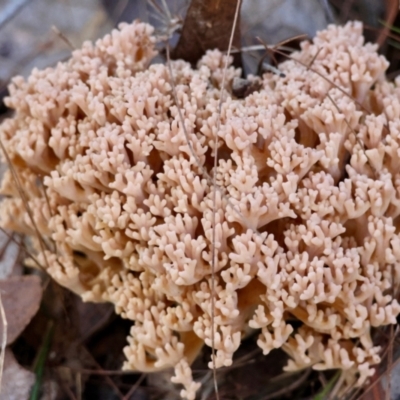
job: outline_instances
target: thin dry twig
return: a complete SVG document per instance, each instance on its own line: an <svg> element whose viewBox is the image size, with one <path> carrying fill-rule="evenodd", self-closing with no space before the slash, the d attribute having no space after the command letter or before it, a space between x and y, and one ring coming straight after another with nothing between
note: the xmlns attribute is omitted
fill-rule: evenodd
<svg viewBox="0 0 400 400"><path fill-rule="evenodd" d="M77 400L82 400L82 378L80 372L77 372L75 377L77 397Z"/></svg>
<svg viewBox="0 0 400 400"><path fill-rule="evenodd" d="M197 166L210 185L213 185L213 179L205 168L203 167L199 158L195 152L185 125L183 116L179 102L177 97L177 93L175 81L171 63L169 44L166 42L166 57L167 65L170 77L171 89L174 102L177 108L179 118L185 138L192 156L195 160ZM252 227L247 218L244 217L237 207L234 206L227 195L226 189L222 187L217 185L215 190L219 191L229 207L237 214L247 229L251 229L254 233L260 234L259 230L252 228Z"/></svg>
<svg viewBox="0 0 400 400"><path fill-rule="evenodd" d="M13 239L15 232L13 232L9 235L7 235L7 239L4 245L1 247L0 252L0 261L4 256L6 251L9 245L13 240Z"/></svg>
<svg viewBox="0 0 400 400"><path fill-rule="evenodd" d="M98 322L92 326L91 327L88 332L87 332L81 337L79 339L76 344L82 344L90 337L102 327L110 318L110 317L114 311L111 307L108 313L107 311Z"/></svg>
<svg viewBox="0 0 400 400"><path fill-rule="evenodd" d="M0 358L0 392L1 394L2 381L4 366L5 354L7 343L7 334L8 324L3 304L1 296L1 290L0 293L0 313L3 325L2 340Z"/></svg>
<svg viewBox="0 0 400 400"><path fill-rule="evenodd" d="M281 389L267 395L263 397L263 400L271 400L280 396L286 395L294 390L303 384L307 379L311 372L311 369L307 369L304 374L299 377L299 378L289 385Z"/></svg>
<svg viewBox="0 0 400 400"><path fill-rule="evenodd" d="M343 371L340 375L335 385L329 394L329 396L327 400L335 400L337 397L337 395L341 388L345 378L345 372Z"/></svg>
<svg viewBox="0 0 400 400"><path fill-rule="evenodd" d="M3 144L2 140L0 140L0 146L2 151L6 158L10 171L15 182L20 196L23 202L38 239L39 240L39 244L45 260L46 266L49 267L49 266L45 250L50 250L42 235L41 235L36 223L33 217L33 214L28 202L27 198L23 190L17 173Z"/></svg>
<svg viewBox="0 0 400 400"><path fill-rule="evenodd" d="M0 227L0 231L4 233L4 234L8 236L8 238L16 244L20 246L29 257L30 258L32 259L37 266L38 268L43 269L42 265L41 265L35 257L27 248L23 240L19 241L12 236L14 235L12 235L5 230L4 228Z"/></svg>
<svg viewBox="0 0 400 400"><path fill-rule="evenodd" d="M123 400L124 396L123 395L118 387L110 377L109 374L103 374L104 377L107 382L114 390L118 397L118 399ZM88 355L91 359L91 360L94 364L99 370L99 371L103 371L102 367L101 367L91 353L86 349ZM80 373L82 373L82 370L80 370Z"/></svg>
<svg viewBox="0 0 400 400"><path fill-rule="evenodd" d="M137 381L131 388L128 392L123 398L122 400L130 400L131 397L138 388L145 378L147 376L143 372Z"/></svg>
<svg viewBox="0 0 400 400"><path fill-rule="evenodd" d="M320 47L315 54L310 62L308 68L307 66L308 71L312 66L318 56L322 49L322 47Z"/></svg>
<svg viewBox="0 0 400 400"><path fill-rule="evenodd" d="M38 177L41 184L41 186L46 203L49 210L50 217L53 218L54 215L52 210L45 186L44 185L43 178L40 174ZM58 254L57 244L56 241L53 241L54 249L55 254Z"/></svg>
<svg viewBox="0 0 400 400"><path fill-rule="evenodd" d="M76 49L74 45L71 42L66 35L61 32L57 27L53 25L51 29L71 50L75 50Z"/></svg>
<svg viewBox="0 0 400 400"><path fill-rule="evenodd" d="M229 63L230 51L231 51L241 5L242 0L237 0L236 9L229 42L222 78L218 110L218 114L214 139L214 155L213 182L213 202L212 225L212 249L211 272L211 335L212 353L213 375L215 395L217 400L219 400L216 366L215 341L215 273L216 259L218 256L218 251L215 244L216 238L216 219L217 207L216 203L217 191L217 177L218 157L219 135L221 120L222 107L224 100L225 85L227 72Z"/></svg>
<svg viewBox="0 0 400 400"><path fill-rule="evenodd" d="M101 375L99 376L106 375L118 375L116 376L127 375L138 374L138 372L137 371L117 370L108 370L100 369L102 370L94 369L88 369L76 368L69 366L63 366L63 368L67 368L72 371L79 371L80 374L95 375Z"/></svg>
<svg viewBox="0 0 400 400"><path fill-rule="evenodd" d="M68 384L67 384L61 375L60 371L56 369L56 372L55 377L57 381L61 386L65 393L69 398L71 400L78 400L75 395L72 391Z"/></svg>
<svg viewBox="0 0 400 400"><path fill-rule="evenodd" d="M348 387L347 393L348 393L355 389L354 393L351 396L348 400L354 400L358 399L361 392L363 390L364 394L370 392L368 391L373 390L376 385L381 382L381 379L386 375L388 371L386 370L377 377L372 383L367 386L360 387L356 388L354 384L349 388ZM387 345L386 347L382 354L381 358L383 359L386 355L388 351L389 347ZM392 369L400 362L400 358L399 358L391 365L390 369ZM395 340L395 338L392 339Z"/></svg>
<svg viewBox="0 0 400 400"><path fill-rule="evenodd" d="M392 373L393 357L393 345L394 339L393 341L394 333L394 328L392 324L390 327L390 340L388 346L388 353L387 357L388 361L388 367L386 372L387 384L385 396L386 396L386 400L390 400L391 394L391 382L392 376L391 371Z"/></svg>

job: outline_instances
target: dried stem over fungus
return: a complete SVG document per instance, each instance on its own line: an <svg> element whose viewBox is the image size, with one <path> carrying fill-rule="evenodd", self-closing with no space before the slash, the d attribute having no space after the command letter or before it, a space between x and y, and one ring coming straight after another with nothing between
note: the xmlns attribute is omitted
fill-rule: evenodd
<svg viewBox="0 0 400 400"><path fill-rule="evenodd" d="M350 23L343 27L331 26L317 35L313 42L303 42L301 50L279 66L285 77L267 73L260 80L260 89L241 100L230 95L220 104L225 57L219 50L208 51L195 68L181 60L170 61L177 96L174 100L168 65L150 64L155 53L151 26L137 22L122 26L94 44L86 43L72 54L71 60L44 71L34 70L28 79L14 78L7 103L16 113L0 126L1 141L25 194L29 212L25 210L11 172L6 173L0 190L7 196L0 206L1 225L32 236L37 250L37 259L54 279L90 301L112 301L118 313L134 322L125 352L127 359L124 368L147 372L174 366L176 374L172 381L183 385L182 397L193 400L199 385L193 381L190 365L203 345L214 345L216 352L210 366L229 366L245 332L251 329L260 330L258 344L265 354L281 346L291 357L286 370L339 368L345 371L346 384L361 384L374 373L372 366L380 361L379 348L372 343L371 328L395 323L400 307L393 295L400 281L400 80L390 84L384 77L388 62L376 53L376 45L364 44L361 23ZM241 72L231 65L226 72L227 89ZM46 241L56 242L54 253L34 238L37 230ZM215 173L218 190L214 191L209 178ZM217 250L212 283L213 244ZM44 176L45 196L36 176ZM218 145L219 163L212 164Z"/></svg>

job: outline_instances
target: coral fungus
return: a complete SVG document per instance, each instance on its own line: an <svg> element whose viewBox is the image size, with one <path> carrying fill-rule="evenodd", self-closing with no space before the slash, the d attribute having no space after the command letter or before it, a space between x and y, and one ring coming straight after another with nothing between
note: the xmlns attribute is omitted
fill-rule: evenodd
<svg viewBox="0 0 400 400"><path fill-rule="evenodd" d="M28 79L14 78L6 104L16 112L0 126L1 139L13 167L4 177L1 190L7 197L1 204L1 226L30 235L37 249L37 259L55 280L88 300L113 302L117 313L133 321L124 368L149 372L175 366L174 382L184 384L182 396L192 400L199 385L193 381L190 366L203 344L210 346L214 335L216 367L229 366L246 330L259 330L258 344L265 354L280 346L291 356L287 370L339 368L348 371L345 378L362 384L373 372L372 366L380 361L379 348L373 345L371 328L395 323L400 307L392 293L398 288L400 268L400 238L398 226L400 207L400 82L390 83L384 77L388 64L373 44L364 44L360 22L328 27L279 66L285 77L266 73L260 81L259 89L241 100L229 94L223 103L217 132L224 55L218 51L207 52L195 69L181 60L171 61L177 100L175 104L168 66L150 63L155 53L151 26L141 23L125 24L94 44L86 43L66 62L45 70L34 70ZM211 176L216 133L219 137L215 226L216 240L212 240L214 200ZM214 319L212 324L211 280L212 245L216 245ZM228 91L240 71L230 67L227 72ZM25 209L16 181L17 176L29 209ZM38 184L37 176L43 177L43 187ZM185 127L177 110L179 105ZM44 240L38 241L37 230Z"/></svg>

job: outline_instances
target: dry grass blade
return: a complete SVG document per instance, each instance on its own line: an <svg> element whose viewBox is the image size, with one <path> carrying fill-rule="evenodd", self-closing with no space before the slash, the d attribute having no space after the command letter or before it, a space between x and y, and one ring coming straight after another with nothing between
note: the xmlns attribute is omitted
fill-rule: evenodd
<svg viewBox="0 0 400 400"><path fill-rule="evenodd" d="M271 50L278 54L283 56L288 59L293 61L303 66L307 69L313 72L325 80L335 88L339 90L342 94L349 98L358 106L364 111L370 113L370 111L342 88L331 80L318 71L311 67L310 65L303 62L275 48L268 48L268 46L259 38L257 38L260 42L264 44L266 51Z"/></svg>
<svg viewBox="0 0 400 400"><path fill-rule="evenodd" d="M390 327L390 339L388 347L388 357L387 355L388 361L388 367L386 373L387 380L386 395L386 400L390 400L391 394L391 384L392 374L393 356L394 328L392 324Z"/></svg>
<svg viewBox="0 0 400 400"><path fill-rule="evenodd" d="M137 371L121 370L107 370L101 369L103 370L89 369L75 368L69 366L68 369L72 371L76 371L80 373L80 374L93 375L110 375L108 376L114 375L119 376L124 375L128 375L137 374Z"/></svg>
<svg viewBox="0 0 400 400"><path fill-rule="evenodd" d="M177 93L175 81L171 63L169 44L166 42L166 56L167 66L169 73L173 99L176 106L179 118L185 138L192 156L195 160L197 166L201 172L203 176L207 179L208 183L213 186L213 179L207 171L202 165L200 160L194 150L185 125L183 116L179 102L177 97ZM219 191L229 207L241 218L241 220L247 229L251 229L255 233L260 234L260 232L252 227L248 220L242 214L232 203L227 196L227 192L224 188L217 185L215 190Z"/></svg>
<svg viewBox="0 0 400 400"><path fill-rule="evenodd" d="M112 387L115 392L116 396L117 394L118 399L123 400L124 397L122 393L118 387L110 377L107 373L103 374L103 375L108 384ZM98 363L90 352L85 348L86 351L91 360L94 364L99 370L100 371L104 371L100 365Z"/></svg>
<svg viewBox="0 0 400 400"><path fill-rule="evenodd" d="M155 0L148 0L149 5L153 8L154 12L156 12L161 20L164 20L165 16L163 11L161 7L157 4Z"/></svg>
<svg viewBox="0 0 400 400"><path fill-rule="evenodd" d="M285 47L285 45L295 40L298 40L307 38L307 35L304 34L291 37L280 42L272 46L269 46L264 43L263 42L263 47L265 51L266 49L264 56L260 59L259 64L259 69L257 70L261 71L261 67L267 55L270 55L276 65L278 64L278 63L274 55L274 50L280 48L282 51ZM292 49L289 50L292 51Z"/></svg>
<svg viewBox="0 0 400 400"><path fill-rule="evenodd" d="M74 45L71 42L57 27L53 25L51 29L72 51L76 49Z"/></svg>
<svg viewBox="0 0 400 400"><path fill-rule="evenodd" d="M3 144L2 140L0 140L0 146L2 151L6 158L10 171L15 182L20 196L22 200L29 217L34 229L39 242L40 247L45 259L46 267L49 267L48 261L47 259L45 250L50 250L47 244L44 239L40 233L36 223L33 217L33 214L25 194L20 183L18 175L16 171Z"/></svg>
<svg viewBox="0 0 400 400"><path fill-rule="evenodd" d="M311 68L311 66L276 49L273 49L273 51L305 67L322 78L331 85L338 90L344 95L349 98L363 111L367 113L371 113L371 111L358 101L351 95L338 85L318 71L313 68ZM384 124L384 128L388 133L389 131L388 124ZM261 39L259 37L258 40L262 43L263 43ZM267 46L265 45L265 46L267 50ZM314 59L313 62L315 61Z"/></svg>
<svg viewBox="0 0 400 400"><path fill-rule="evenodd" d="M147 376L144 374L142 374L137 381L131 388L128 392L123 398L123 400L130 400L131 398L131 397L138 388L145 378Z"/></svg>
<svg viewBox="0 0 400 400"><path fill-rule="evenodd" d="M334 386L332 390L330 392L327 400L335 400L337 397L338 392L341 390L343 383L345 379L345 373L341 371L340 375L337 380L335 384L334 380Z"/></svg>
<svg viewBox="0 0 400 400"><path fill-rule="evenodd" d="M322 47L320 47L317 52L316 52L309 65L307 69L310 69L318 56L322 49Z"/></svg>
<svg viewBox="0 0 400 400"><path fill-rule="evenodd" d="M47 206L49 210L50 217L53 218L54 215L52 209L50 205L50 202L47 194L46 189L44 185L43 178L42 176L38 176L38 178L41 184L41 186L46 203ZM58 254L58 251L56 242L54 240L53 244L54 246L54 250L55 254Z"/></svg>
<svg viewBox="0 0 400 400"><path fill-rule="evenodd" d="M59 371L57 371L56 374L56 381L57 381L59 385L63 390L66 395L71 400L78 400L74 394L69 386L61 376Z"/></svg>
<svg viewBox="0 0 400 400"><path fill-rule="evenodd" d="M353 132L358 143L361 147L361 148L365 150L364 144L363 144L357 136L357 134L355 130L351 126L347 119L348 118L344 118L344 121L349 129ZM328 92L326 95L326 96L332 103L339 113L344 115L343 111L340 109L336 103L329 94ZM365 152L365 154L368 159L368 156Z"/></svg>
<svg viewBox="0 0 400 400"><path fill-rule="evenodd" d="M399 358L395 363L392 362L390 366L385 371L380 374L376 371L373 378L373 382L366 386L356 389L353 394L348 400L356 400L360 397L360 393L363 392L363 395L365 395L372 391L373 393L378 392L383 390L382 385L379 389L379 384L381 384L382 378L385 376L390 379L391 371L400 360ZM384 350L381 356L383 360L386 356L389 357L390 344L391 338L387 336L389 343ZM355 388L353 387L348 390L349 393ZM375 399L375 394L373 394L373 398ZM385 396L387 393L385 390ZM382 397L376 397L380 399ZM390 391L387 392L390 394ZM395 338L392 339L395 340Z"/></svg>
<svg viewBox="0 0 400 400"><path fill-rule="evenodd" d="M386 25L386 23L385 22L381 22L388 28L388 30L383 32L383 33L385 36L385 38L389 38L394 40L396 42L400 42L400 36L397 34L395 33L399 33L399 29L398 28L391 25ZM366 25L364 25L364 29L367 30L375 32L382 32L382 30L378 28Z"/></svg>
<svg viewBox="0 0 400 400"><path fill-rule="evenodd" d="M217 207L216 203L217 199L217 175L218 157L219 135L221 120L222 106L224 101L224 97L226 78L229 62L230 52L232 48L235 32L236 25L238 20L241 4L241 0L237 0L235 15L233 23L223 72L218 109L218 115L214 140L214 155L213 178L213 202L212 225L212 250L211 273L211 334L212 354L213 372L214 388L217 400L219 400L217 377L216 373L215 334L215 268L218 252L215 245L216 237L216 219Z"/></svg>
<svg viewBox="0 0 400 400"><path fill-rule="evenodd" d="M300 35L296 35L289 38L281 41L272 48L279 48L295 40L298 40L305 39L309 36L306 34L298 34Z"/></svg>
<svg viewBox="0 0 400 400"><path fill-rule="evenodd" d="M290 393L294 390L302 385L307 379L310 374L311 370L307 369L300 377L288 386L280 390L273 393L268 394L261 399L266 400L271 400L277 398L277 397L286 395Z"/></svg>
<svg viewBox="0 0 400 400"><path fill-rule="evenodd" d="M0 392L1 394L2 381L4 366L5 354L7 343L7 338L8 324L1 296L1 291L0 293L0 312L1 318L3 325L2 340L0 358Z"/></svg>
<svg viewBox="0 0 400 400"><path fill-rule="evenodd" d="M80 372L77 372L76 377L75 375L76 388L77 396L77 400L82 400L82 378Z"/></svg>
<svg viewBox="0 0 400 400"><path fill-rule="evenodd" d="M378 47L382 46L385 41L390 28L389 28L394 22L399 11L400 3L399 5L399 0L386 0L386 9L385 22L384 26L375 42L380 46Z"/></svg>
<svg viewBox="0 0 400 400"><path fill-rule="evenodd" d="M27 249L25 243L24 244L23 240L19 241L16 240L13 235L9 234L6 230L1 227L0 226L0 231L7 235L10 241L12 241L21 247L26 254L32 259L39 269L43 269L42 265L41 265L32 253Z"/></svg>

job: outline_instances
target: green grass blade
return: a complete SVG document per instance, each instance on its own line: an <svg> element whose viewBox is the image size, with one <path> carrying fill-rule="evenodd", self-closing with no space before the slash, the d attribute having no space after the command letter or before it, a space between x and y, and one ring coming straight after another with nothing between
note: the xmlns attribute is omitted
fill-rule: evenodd
<svg viewBox="0 0 400 400"><path fill-rule="evenodd" d="M379 20L380 23L387 28L388 28L393 32L400 34L400 28L386 23L385 21L381 20Z"/></svg>
<svg viewBox="0 0 400 400"><path fill-rule="evenodd" d="M313 399L314 400L325 400L340 376L341 372L342 371L338 371L330 380L322 390L321 392L316 395Z"/></svg>
<svg viewBox="0 0 400 400"><path fill-rule="evenodd" d="M44 369L49 351L54 332L54 325L53 321L50 321L47 327L44 339L37 358L34 364L34 371L36 375L36 380L31 392L30 400L38 400L40 395L40 389L42 384Z"/></svg>

